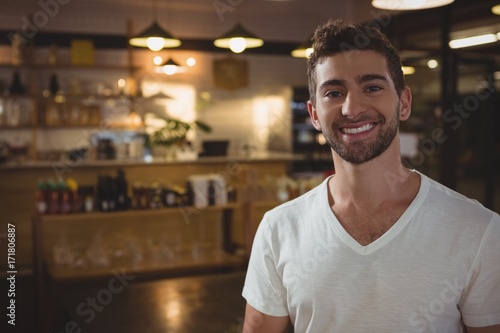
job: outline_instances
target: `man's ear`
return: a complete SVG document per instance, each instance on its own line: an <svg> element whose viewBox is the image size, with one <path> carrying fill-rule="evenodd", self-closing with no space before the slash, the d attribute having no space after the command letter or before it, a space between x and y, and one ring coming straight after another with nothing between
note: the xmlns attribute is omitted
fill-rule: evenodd
<svg viewBox="0 0 500 333"><path fill-rule="evenodd" d="M307 106L308 110L312 123L316 130L321 131L321 126L317 115L316 108L310 100L307 102Z"/></svg>
<svg viewBox="0 0 500 333"><path fill-rule="evenodd" d="M410 88L407 85L402 92L400 99L400 121L404 121L408 119L411 113L411 110L412 96Z"/></svg>

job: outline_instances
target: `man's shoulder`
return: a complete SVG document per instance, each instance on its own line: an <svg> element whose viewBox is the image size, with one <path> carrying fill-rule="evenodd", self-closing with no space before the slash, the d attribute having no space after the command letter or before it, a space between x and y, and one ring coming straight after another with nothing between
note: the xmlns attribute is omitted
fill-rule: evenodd
<svg viewBox="0 0 500 333"><path fill-rule="evenodd" d="M465 218L465 219L474 217L476 220L483 220L490 221L492 217L498 214L485 207L477 200L473 199L450 188L429 177L425 176L427 178L429 185L429 190L426 199L426 203L427 207L434 207L435 209L453 216Z"/></svg>

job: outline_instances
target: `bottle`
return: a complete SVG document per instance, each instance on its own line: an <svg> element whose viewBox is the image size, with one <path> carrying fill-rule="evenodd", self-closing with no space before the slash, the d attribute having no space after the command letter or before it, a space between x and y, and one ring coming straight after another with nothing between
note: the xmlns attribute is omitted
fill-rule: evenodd
<svg viewBox="0 0 500 333"><path fill-rule="evenodd" d="M48 189L48 213L51 214L58 214L59 212L59 192L57 186L53 180L49 179L47 183Z"/></svg>
<svg viewBox="0 0 500 333"><path fill-rule="evenodd" d="M209 180L207 190L208 205L210 206L214 206L216 202L216 195L215 184L214 180Z"/></svg>
<svg viewBox="0 0 500 333"><path fill-rule="evenodd" d="M161 208L162 204L161 193L161 189L159 185L160 184L154 183L149 189L149 204L151 209L156 209Z"/></svg>
<svg viewBox="0 0 500 333"><path fill-rule="evenodd" d="M48 210L47 193L47 186L44 181L40 179L37 185L37 189L35 195L35 208L38 214L46 214Z"/></svg>
<svg viewBox="0 0 500 333"><path fill-rule="evenodd" d="M93 212L94 210L94 201L95 203L94 196L94 187L92 186L86 186L84 189L83 194L84 192L84 211L87 213Z"/></svg>
<svg viewBox="0 0 500 333"><path fill-rule="evenodd" d="M20 73L16 70L13 74L12 80L10 85L8 89L8 93L11 95L19 95L23 94L27 91L26 90L22 83L21 84Z"/></svg>
<svg viewBox="0 0 500 333"><path fill-rule="evenodd" d="M61 214L66 214L71 213L72 209L70 194L70 190L68 188L66 183L62 180L61 180L58 185L59 190L59 210Z"/></svg>
<svg viewBox="0 0 500 333"><path fill-rule="evenodd" d="M79 192L78 182L74 179L69 177L66 181L66 185L69 192L70 200L70 212L72 212L76 213L81 211L81 202Z"/></svg>
<svg viewBox="0 0 500 333"><path fill-rule="evenodd" d="M117 197L116 198L116 209L119 210L125 210L129 209L130 204L130 200L128 196L128 185L126 180L124 171L120 168L117 173L117 176L115 180Z"/></svg>
<svg viewBox="0 0 500 333"><path fill-rule="evenodd" d="M49 82L49 91L52 96L56 96L59 91L59 83L56 74L52 74L50 77Z"/></svg>
<svg viewBox="0 0 500 333"><path fill-rule="evenodd" d="M190 181L187 181L185 185L184 201L183 203L188 206L193 206L194 204L194 193L192 185Z"/></svg>
<svg viewBox="0 0 500 333"><path fill-rule="evenodd" d="M175 207L176 205L177 198L176 197L176 192L173 191L169 186L165 186L163 189L163 195L162 193L163 198L163 202L165 207Z"/></svg>
<svg viewBox="0 0 500 333"><path fill-rule="evenodd" d="M108 200L109 196L106 177L104 176L98 176L97 195L97 202L99 210L105 212L109 211L109 202Z"/></svg>

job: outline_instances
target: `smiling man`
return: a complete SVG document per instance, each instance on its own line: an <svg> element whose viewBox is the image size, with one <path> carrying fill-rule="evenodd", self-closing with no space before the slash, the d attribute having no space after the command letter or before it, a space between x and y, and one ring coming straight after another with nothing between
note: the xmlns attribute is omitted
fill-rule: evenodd
<svg viewBox="0 0 500 333"><path fill-rule="evenodd" d="M314 127L323 133L331 148L336 173L309 192L266 213L256 234L243 292L247 305L243 332L285 332L291 323L295 332L437 332L441 333L476 332L500 332L500 216L479 204L443 186L417 171L405 168L401 162L399 138L399 122L407 120L411 112L411 91L405 84L399 56L385 36L373 27L331 20L316 30L313 40L314 53L309 60L308 71L310 98L308 108Z"/></svg>

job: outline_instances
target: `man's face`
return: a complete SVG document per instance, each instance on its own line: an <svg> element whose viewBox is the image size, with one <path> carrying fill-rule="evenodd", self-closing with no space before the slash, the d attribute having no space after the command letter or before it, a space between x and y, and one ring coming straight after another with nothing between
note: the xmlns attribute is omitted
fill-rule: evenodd
<svg viewBox="0 0 500 333"><path fill-rule="evenodd" d="M327 58L316 66L317 87L316 92L316 106L309 105L309 110L315 128L322 131L327 141L334 151L345 161L356 164L368 161L382 154L390 146L398 131L399 121L407 119L410 112L411 94L408 88L398 97L384 56L374 51L347 51Z"/></svg>

